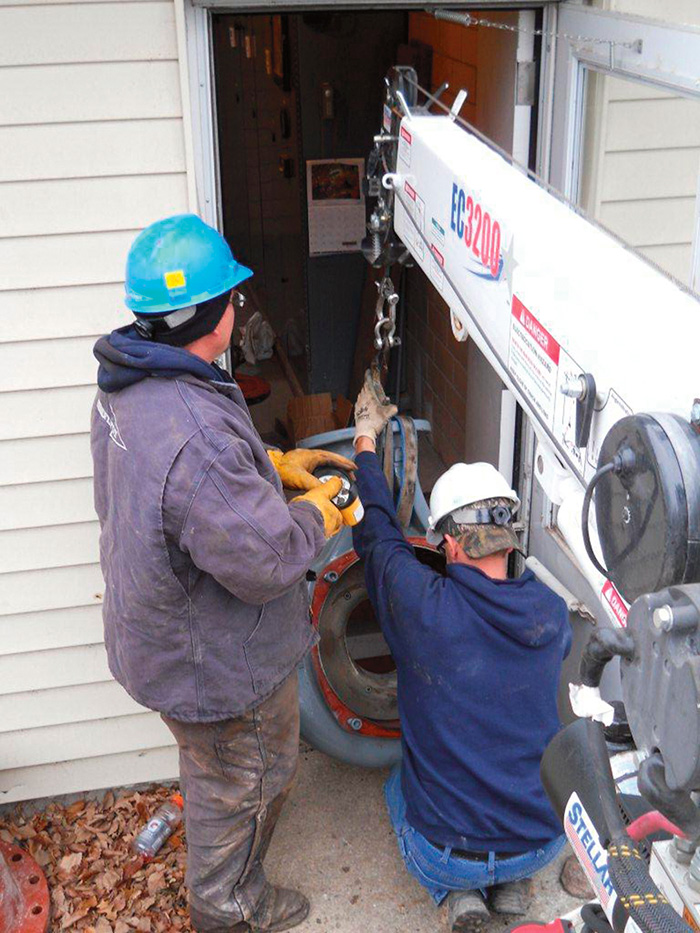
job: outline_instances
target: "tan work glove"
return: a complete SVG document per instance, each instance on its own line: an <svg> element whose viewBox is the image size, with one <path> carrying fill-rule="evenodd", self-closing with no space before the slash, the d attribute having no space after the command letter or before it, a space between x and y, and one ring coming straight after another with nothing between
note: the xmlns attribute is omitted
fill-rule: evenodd
<svg viewBox="0 0 700 933"><path fill-rule="evenodd" d="M279 475L284 487L288 489L311 490L323 484L311 473L319 466L330 466L349 472L354 471L356 467L352 460L325 450L303 449L295 449L285 453L278 450L268 450L268 454Z"/></svg>
<svg viewBox="0 0 700 933"><path fill-rule="evenodd" d="M354 411L355 415L355 431L354 442L364 435L374 441L398 410L387 397L381 384L378 369L374 363L371 368L366 371L364 383L356 402Z"/></svg>
<svg viewBox="0 0 700 933"><path fill-rule="evenodd" d="M322 483L300 496L293 498L292 502L306 501L311 503L321 512L324 523L324 532L326 537L330 538L340 531L343 525L343 519L339 510L330 500L339 494L342 488L342 480L338 477L331 477L327 482Z"/></svg>

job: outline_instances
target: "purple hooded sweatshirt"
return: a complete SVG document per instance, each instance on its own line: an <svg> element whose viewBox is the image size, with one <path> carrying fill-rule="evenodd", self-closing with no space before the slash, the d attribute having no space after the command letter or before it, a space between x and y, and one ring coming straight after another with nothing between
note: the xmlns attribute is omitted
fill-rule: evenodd
<svg viewBox="0 0 700 933"><path fill-rule="evenodd" d="M287 503L277 474L253 424L240 389L226 372L182 349L142 340L129 326L100 339L94 349L100 364L91 428L96 510L101 524L100 553L105 585L103 614L107 654L112 673L136 701L177 720L203 723L237 716L260 702L288 677L316 639L309 620L306 572L325 544L322 515L311 503Z"/></svg>

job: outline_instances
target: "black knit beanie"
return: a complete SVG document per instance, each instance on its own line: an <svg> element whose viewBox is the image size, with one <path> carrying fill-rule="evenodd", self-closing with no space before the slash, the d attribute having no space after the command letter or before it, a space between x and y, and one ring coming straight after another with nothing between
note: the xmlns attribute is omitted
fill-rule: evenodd
<svg viewBox="0 0 700 933"><path fill-rule="evenodd" d="M195 305L171 313L161 317L137 316L135 327L140 336L151 341L178 347L183 347L213 331L220 322L229 303L230 292L225 293Z"/></svg>

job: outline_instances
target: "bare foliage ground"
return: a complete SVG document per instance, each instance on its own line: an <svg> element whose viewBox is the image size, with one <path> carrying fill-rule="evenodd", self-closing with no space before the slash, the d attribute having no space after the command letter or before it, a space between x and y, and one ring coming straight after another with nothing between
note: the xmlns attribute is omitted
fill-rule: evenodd
<svg viewBox="0 0 700 933"><path fill-rule="evenodd" d="M149 818L173 793L172 788L155 787L146 791L128 792L120 797L109 791L101 801L81 800L66 806L53 802L45 809L25 817L19 806L9 818L0 819L0 838L27 850L42 868L48 881L51 898L51 931L83 931L89 933L167 933L190 930L184 879L186 848L182 823L166 842L152 862L145 863L130 851L131 842Z"/></svg>

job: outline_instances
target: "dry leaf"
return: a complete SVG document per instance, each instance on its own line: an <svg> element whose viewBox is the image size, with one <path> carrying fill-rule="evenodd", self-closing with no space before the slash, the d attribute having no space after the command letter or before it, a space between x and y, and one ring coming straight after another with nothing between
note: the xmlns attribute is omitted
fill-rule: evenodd
<svg viewBox="0 0 700 933"><path fill-rule="evenodd" d="M43 868L51 862L51 856L47 850L39 846L31 849L31 854L39 866Z"/></svg>
<svg viewBox="0 0 700 933"><path fill-rule="evenodd" d="M108 869L99 873L95 876L94 881L96 888L101 891L111 891L116 888L121 879L121 873L113 869Z"/></svg>
<svg viewBox="0 0 700 933"><path fill-rule="evenodd" d="M80 814L84 812L86 804L86 800L80 800L73 803L73 804L66 808L65 813L65 817L69 822L73 822Z"/></svg>
<svg viewBox="0 0 700 933"><path fill-rule="evenodd" d="M81 864L83 856L80 852L71 852L70 854L62 857L58 865L58 871L64 875L67 876L75 870Z"/></svg>
<svg viewBox="0 0 700 933"><path fill-rule="evenodd" d="M165 875L165 871L161 871L149 875L147 879L147 890L150 895L154 895L166 885Z"/></svg>
<svg viewBox="0 0 700 933"><path fill-rule="evenodd" d="M134 857L129 846L144 823L172 793L172 788L154 787L142 792L122 794L117 800L110 791L102 800L80 800L66 807L53 803L40 812L24 817L20 807L0 821L0 838L10 842L22 841L45 872L51 893L53 930L75 933L190 933L184 881L186 845L181 828L150 863Z"/></svg>

